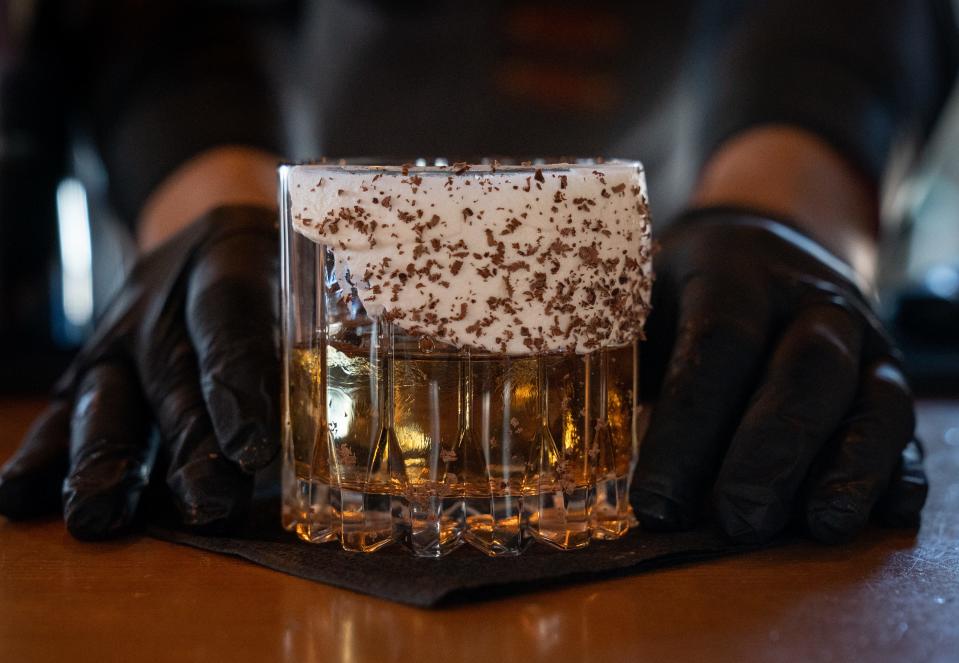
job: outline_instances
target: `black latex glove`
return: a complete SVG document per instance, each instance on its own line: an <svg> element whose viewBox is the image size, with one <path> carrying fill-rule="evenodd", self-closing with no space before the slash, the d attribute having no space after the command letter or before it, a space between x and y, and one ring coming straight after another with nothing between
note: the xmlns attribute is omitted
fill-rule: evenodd
<svg viewBox="0 0 959 663"><path fill-rule="evenodd" d="M712 507L722 528L735 540L760 543L776 535L797 515L804 519L812 536L827 543L847 540L862 528L874 510L896 524L916 524L927 492L918 444L913 444L914 405L893 346L857 286L852 269L788 225L737 210L694 211L664 233L655 262L654 310L647 326L648 341L642 345L643 387L659 397L641 449L632 502L643 527L652 530L686 529Z"/></svg>
<svg viewBox="0 0 959 663"><path fill-rule="evenodd" d="M239 518L248 504L253 486L252 471L267 465L279 449L279 380L276 212L259 207L220 207L139 260L102 319L95 334L58 385L54 402L29 432L22 446L0 472L0 514L26 519L61 507L69 531L78 538L105 538L120 532L132 522L156 462L184 525L217 530Z"/></svg>

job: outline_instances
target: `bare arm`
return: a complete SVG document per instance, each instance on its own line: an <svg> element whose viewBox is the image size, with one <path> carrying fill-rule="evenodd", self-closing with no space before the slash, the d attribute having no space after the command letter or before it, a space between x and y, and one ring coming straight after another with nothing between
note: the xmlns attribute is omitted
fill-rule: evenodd
<svg viewBox="0 0 959 663"><path fill-rule="evenodd" d="M875 277L877 208L875 191L867 179L828 143L807 131L783 125L768 125L749 130L727 141L708 161L703 171L692 201L694 207L725 206L743 207L767 213L775 217L788 218L799 224L810 236L850 265L869 283Z"/></svg>
<svg viewBox="0 0 959 663"><path fill-rule="evenodd" d="M240 204L275 207L277 202L276 193L276 168L280 157L261 150L236 146L223 146L206 151L189 160L167 176L146 200L137 225L138 242L142 250L147 251L157 246L174 234L218 206Z"/></svg>

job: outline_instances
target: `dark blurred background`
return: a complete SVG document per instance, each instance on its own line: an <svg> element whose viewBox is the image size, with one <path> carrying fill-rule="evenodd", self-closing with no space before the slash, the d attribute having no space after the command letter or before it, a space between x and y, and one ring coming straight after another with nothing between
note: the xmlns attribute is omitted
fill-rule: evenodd
<svg viewBox="0 0 959 663"><path fill-rule="evenodd" d="M0 391L7 394L44 393L63 369L75 349L91 333L97 315L131 264L136 249L130 224L111 204L105 170L88 134L65 121L54 88L76 83L50 74L62 65L44 61L44 53L57 51L42 42L58 35L36 29L45 19L36 0L0 1ZM499 22L495 41L487 42L453 11L440 28L416 15L399 17L424 26L413 41L375 46L386 2L331 2L337 28L307 10L294 17L304 25L299 38L326 46L312 54L315 69L284 68L282 47L273 55L285 72L288 93L282 97L291 125L291 158L310 158L325 152L367 151L379 144L375 136L353 141L356 124L371 107L365 88L386 84L376 72L385 57L401 48L407 61L427 63L442 73L438 85L410 91L422 104L446 103L472 65L453 48L439 61L427 45L438 28L444 40L496 60L497 86L517 106L497 105L507 116L549 101L564 106L566 126L545 111L529 114L524 142L501 141L493 147L500 152L550 143L528 139L531 134L566 131L588 117L600 127L599 139L570 146L596 145L590 152L643 159L649 170L654 213L660 223L675 211L694 174L696 159L688 150L689 132L664 128L664 118L681 114L683 95L694 94L695 75L678 74L677 61L658 57L670 44L647 43L643 76L677 77L659 120L634 131L610 119L609 107L621 94L612 77L570 78L559 65L546 70L553 78L537 75L531 88L529 63L522 49L536 49L539 28L521 6L485 19ZM924 392L959 392L959 93L954 92L923 151L897 153L884 176L882 214L882 311L903 347L914 384ZM339 86L338 104L350 114L328 113L322 128L305 121L310 102L297 97L296 84L327 90ZM627 49L630 41L616 22L598 20L586 26L599 31L593 49L574 53L575 58L615 59L616 49ZM443 152L442 139L423 145L423 136L371 120L368 126L403 137L392 145L396 151ZM437 136L460 133L471 117L477 126L495 125L503 119L460 103L456 122L436 127ZM328 73L352 61L359 85L350 86ZM575 15L559 15L549 30L581 30ZM668 22L667 16L639 4L628 11L648 13L648 20ZM260 2L243 2L255 13ZM480 135L467 149L484 144Z"/></svg>

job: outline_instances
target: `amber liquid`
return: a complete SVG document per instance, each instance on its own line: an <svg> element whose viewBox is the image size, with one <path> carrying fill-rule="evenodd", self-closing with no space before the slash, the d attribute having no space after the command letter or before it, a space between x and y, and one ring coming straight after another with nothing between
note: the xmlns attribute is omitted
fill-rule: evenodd
<svg viewBox="0 0 959 663"><path fill-rule="evenodd" d="M638 452L635 440L636 357L632 346L579 355L505 356L456 350L422 339L397 335L373 344L331 342L319 348L293 348L289 368L289 446L294 476L289 478L285 521L302 538L317 542L338 538L346 549L372 551L395 541L404 541L418 555L440 557L466 541L491 555L519 554L532 537L564 549L584 547L592 539L618 538L630 528L627 486Z"/></svg>

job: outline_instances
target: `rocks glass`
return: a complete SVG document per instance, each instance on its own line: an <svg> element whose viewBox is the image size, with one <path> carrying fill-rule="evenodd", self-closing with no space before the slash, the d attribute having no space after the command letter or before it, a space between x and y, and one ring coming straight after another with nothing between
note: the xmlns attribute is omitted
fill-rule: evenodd
<svg viewBox="0 0 959 663"><path fill-rule="evenodd" d="M511 165L419 162L400 166L312 164L281 166L284 393L283 525L308 542L339 541L345 550L371 552L400 541L418 556L441 557L466 542L490 555L517 555L534 539L564 549L583 548L593 540L620 538L632 524L627 491L637 457L638 340L650 304L650 226L643 170L638 163L617 161Z"/></svg>

